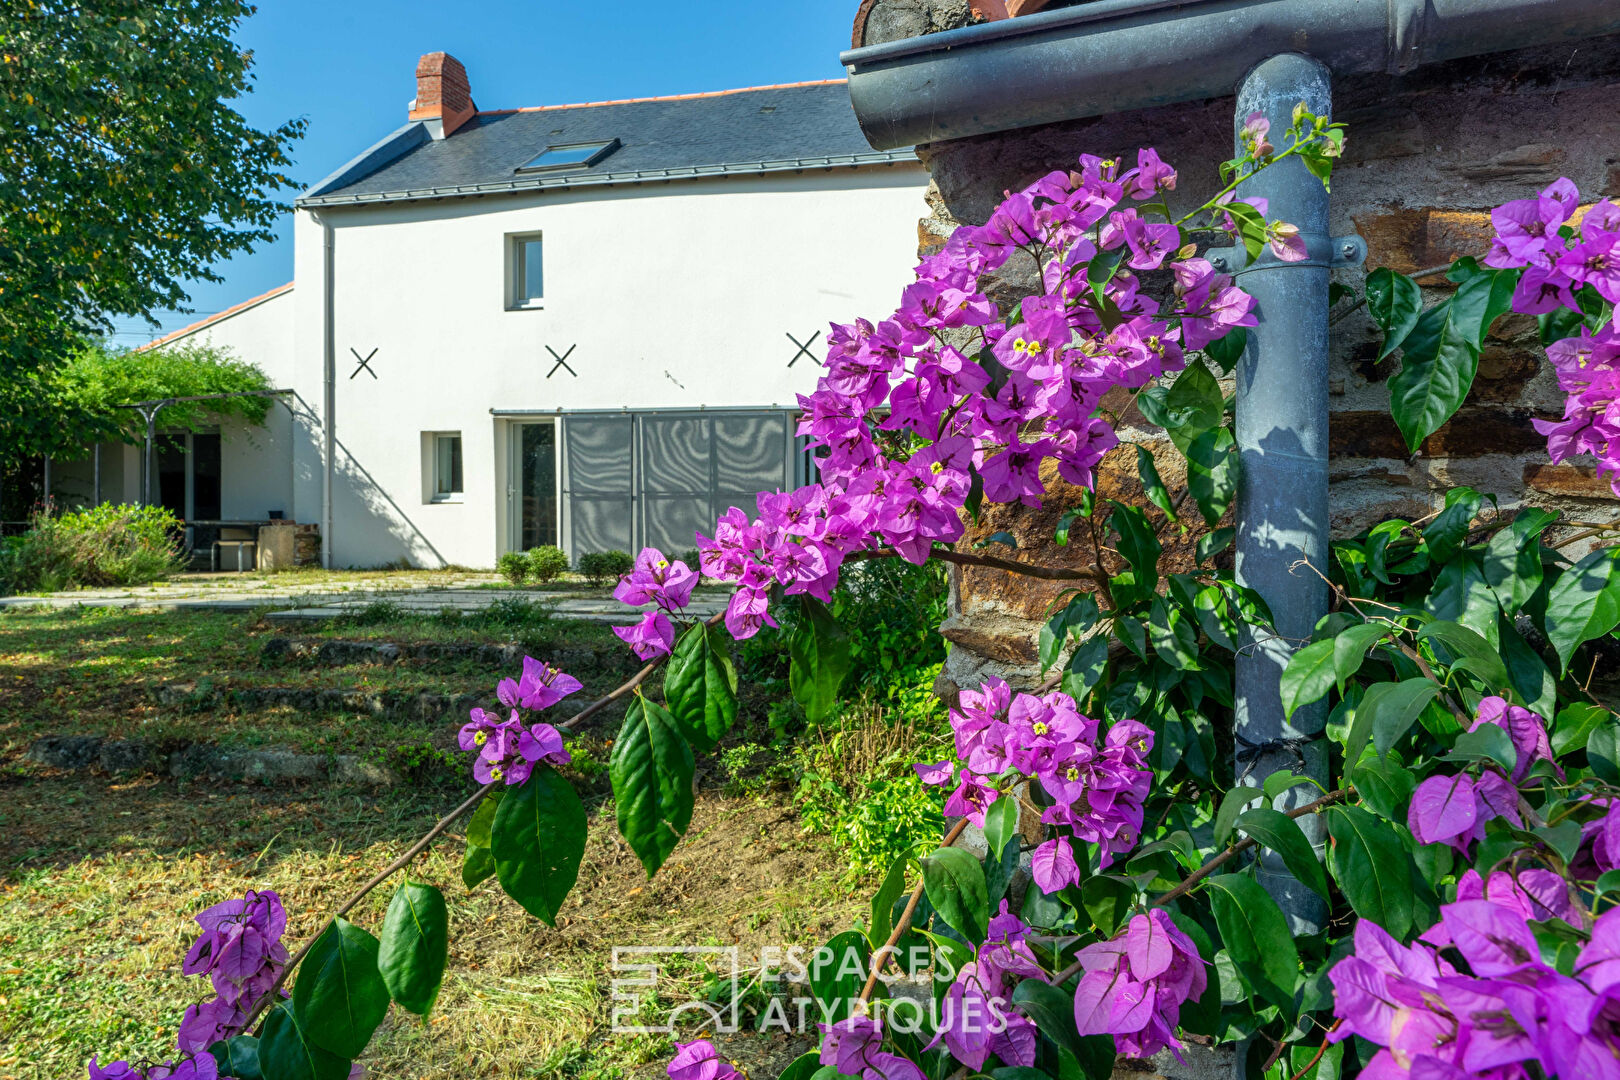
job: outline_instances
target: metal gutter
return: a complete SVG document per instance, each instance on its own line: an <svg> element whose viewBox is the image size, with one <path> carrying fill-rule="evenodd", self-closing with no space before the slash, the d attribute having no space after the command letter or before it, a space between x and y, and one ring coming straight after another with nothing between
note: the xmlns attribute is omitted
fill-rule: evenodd
<svg viewBox="0 0 1620 1080"><path fill-rule="evenodd" d="M678 168L626 171L567 176L529 176L481 184L451 185L373 193L319 195L319 189L330 186L324 183L294 202L300 208L438 199L539 190L552 190L702 178L716 176L758 175L794 171L917 162L909 144L902 150L887 150L870 153L813 157L757 162L726 163Z"/></svg>
<svg viewBox="0 0 1620 1080"><path fill-rule="evenodd" d="M1336 76L1382 72L1401 74L1430 63L1620 32L1620 3L1615 0L1098 0L1087 4L846 51L840 57L850 74L849 93L860 124L874 148L887 149L1231 94L1252 66L1283 51L1310 54Z"/></svg>

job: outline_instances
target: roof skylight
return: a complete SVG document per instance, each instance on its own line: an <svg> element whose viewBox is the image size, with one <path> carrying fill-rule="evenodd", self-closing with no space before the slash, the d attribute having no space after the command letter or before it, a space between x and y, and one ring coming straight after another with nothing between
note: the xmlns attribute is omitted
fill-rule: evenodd
<svg viewBox="0 0 1620 1080"><path fill-rule="evenodd" d="M618 138L605 141L551 145L515 171L522 172L547 171L590 167L618 149L621 144Z"/></svg>

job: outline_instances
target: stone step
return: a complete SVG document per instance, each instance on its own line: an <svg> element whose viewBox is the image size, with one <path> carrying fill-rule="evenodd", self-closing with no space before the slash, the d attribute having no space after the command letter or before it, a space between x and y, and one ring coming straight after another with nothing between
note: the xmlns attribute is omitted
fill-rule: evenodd
<svg viewBox="0 0 1620 1080"><path fill-rule="evenodd" d="M537 642L526 645L435 642L396 643L387 641L326 639L279 634L268 639L261 650L261 662L266 666L294 663L318 666L390 665L402 662L423 665L474 663L487 666L493 679L500 674L517 675L524 656L534 656L571 673L587 669L630 674L642 663L624 647L552 646Z"/></svg>
<svg viewBox="0 0 1620 1080"><path fill-rule="evenodd" d="M89 735L47 735L35 740L26 753L27 759L39 765L63 770L153 774L181 779L254 782L272 785L297 782L322 782L365 787L385 787L400 783L400 775L390 768L352 754L307 754L280 748L246 748L170 739L113 739Z"/></svg>

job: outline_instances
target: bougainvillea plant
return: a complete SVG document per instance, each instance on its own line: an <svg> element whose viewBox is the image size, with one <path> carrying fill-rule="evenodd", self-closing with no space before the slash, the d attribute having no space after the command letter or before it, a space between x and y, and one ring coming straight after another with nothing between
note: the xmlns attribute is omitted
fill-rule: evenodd
<svg viewBox="0 0 1620 1080"><path fill-rule="evenodd" d="M818 388L802 400L802 429L820 454L817 483L759 497L756 515L733 507L699 543L699 568L645 550L615 595L646 612L619 635L647 665L621 688L554 724L541 719L580 684L534 659L461 729L479 789L340 907L310 944L288 957L279 902L267 891L209 909L185 971L210 975L217 999L187 1012L173 1064L91 1066L92 1077L342 1080L392 1004L426 1015L444 972L449 920L438 888L405 880L375 937L343 917L467 813L466 888L492 878L526 910L551 925L583 859L586 813L566 777L566 732L628 697L609 767L619 830L651 876L676 847L692 819L694 755L714 749L738 712L729 638L747 638L791 606L791 692L812 720L834 710L850 653L826 601L845 564L874 557L977 565L1068 583L1039 638L1040 685L966 687L951 712L955 757L916 765L956 819L935 850L898 859L873 898L869 920L827 943L838 972L852 956L865 981L809 976L822 1016L820 1046L787 1067L785 1080L1103 1079L1117 1059L1232 1045L1245 1075L1269 1078L1620 1077L1620 718L1590 694L1592 676L1620 621L1620 548L1599 543L1615 531L1458 488L1424 521L1389 521L1332 548L1332 610L1297 648L1281 680L1286 710L1326 700L1329 783L1290 772L1252 777L1233 741L1233 656L1270 628L1264 601L1236 581L1225 553L1238 466L1222 380L1241 356L1254 301L1199 253L1201 241L1240 242L1250 259L1301 260L1304 238L1241 192L1254 173L1293 158L1327 181L1344 132L1300 107L1275 145L1264 117L1251 117L1214 197L1174 217L1178 175L1150 149L1131 162L1087 157L1008 196L983 226L964 227L921 265L892 317L834 327ZM1448 268L1454 292L1428 307L1414 278L1373 270L1363 300L1401 366L1390 382L1393 416L1414 451L1461 406L1492 322L1511 309L1536 315L1569 403L1562 420L1543 424L1553 459L1591 453L1607 476L1620 473L1620 341L1611 318L1620 287L1620 206L1582 208L1571 184L1498 209L1493 249ZM1081 491L1055 528L1060 566L954 547L987 503L1038 505L1059 480ZM1147 448L1136 451L1145 507L1092 498L1092 479L1128 406L1163 428L1185 465L1185 488L1172 492ZM1323 931L1297 934L1255 873L1263 850L1328 906ZM729 1080L739 1072L699 1037L674 1048L671 1080ZM699 573L733 587L723 613L699 622L685 615ZM1314 848L1299 820L1323 817L1328 845ZM664 666L662 703L641 687ZM1563 550L1583 541L1600 545L1573 564ZM1004 308L989 298L1011 290L1031 294ZM1190 555L1165 548L1198 532ZM972 825L983 856L959 844Z"/></svg>

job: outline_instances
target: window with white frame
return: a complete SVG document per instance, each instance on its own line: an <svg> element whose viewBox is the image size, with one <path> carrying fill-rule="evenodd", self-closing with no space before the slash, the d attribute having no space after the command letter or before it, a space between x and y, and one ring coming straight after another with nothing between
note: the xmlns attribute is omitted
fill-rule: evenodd
<svg viewBox="0 0 1620 1080"><path fill-rule="evenodd" d="M542 239L539 234L510 237L510 276L512 288L509 306L513 308L539 307L543 298L543 256Z"/></svg>
<svg viewBox="0 0 1620 1080"><path fill-rule="evenodd" d="M442 432L433 434L431 447L432 479L431 491L433 499L441 501L455 499L463 493L463 463L462 440L460 432Z"/></svg>

